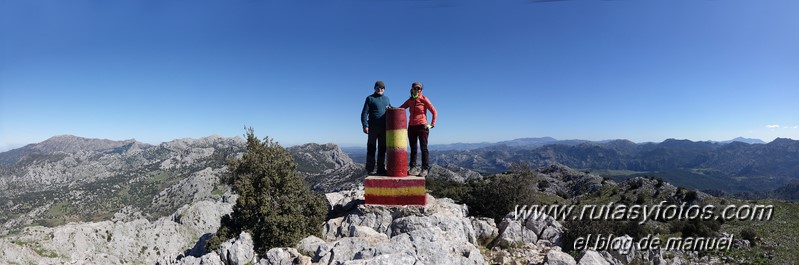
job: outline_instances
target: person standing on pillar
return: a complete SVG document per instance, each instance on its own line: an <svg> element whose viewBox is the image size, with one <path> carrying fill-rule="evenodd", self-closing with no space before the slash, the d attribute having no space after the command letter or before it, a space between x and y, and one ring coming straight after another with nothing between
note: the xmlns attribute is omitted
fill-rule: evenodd
<svg viewBox="0 0 799 265"><path fill-rule="evenodd" d="M374 86L374 93L366 97L361 116L361 120L363 128L363 132L368 135L367 147L366 170L368 175L386 175L387 173L385 164L386 152L386 109L390 107L390 101L388 96L384 95L385 89L384 81L377 81ZM375 151L377 151L377 160L375 160Z"/></svg>
<svg viewBox="0 0 799 265"><path fill-rule="evenodd" d="M429 130L436 125L437 112L433 105L428 98L422 95L423 85L419 82L414 82L410 91L411 97L402 104L399 108L409 108L410 110L408 133L409 142L410 146L409 175L417 175L422 177L426 177L429 171L430 167L428 147L428 142ZM417 141L422 153L421 156L422 162L421 169L416 166L417 148ZM428 125L426 111L431 111L432 119Z"/></svg>

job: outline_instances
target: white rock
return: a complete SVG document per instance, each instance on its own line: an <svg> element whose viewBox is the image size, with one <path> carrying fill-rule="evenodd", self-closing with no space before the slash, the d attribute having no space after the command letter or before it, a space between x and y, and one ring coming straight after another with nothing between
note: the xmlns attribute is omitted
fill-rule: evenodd
<svg viewBox="0 0 799 265"><path fill-rule="evenodd" d="M266 257L261 259L258 263L260 265L282 265L305 264L311 264L310 258L302 256L296 249L290 248L274 248L267 251Z"/></svg>
<svg viewBox="0 0 799 265"><path fill-rule="evenodd" d="M578 264L581 265L612 265L607 261L597 252L593 250L586 250L582 258L580 260Z"/></svg>
<svg viewBox="0 0 799 265"><path fill-rule="evenodd" d="M237 239L231 239L222 244L217 252L225 264L230 265L242 265L255 263L256 254L255 254L253 241L251 235L246 232L242 232Z"/></svg>
<svg viewBox="0 0 799 265"><path fill-rule="evenodd" d="M549 265L576 265L576 262L573 257L563 252L555 250L552 250L547 253L546 258L544 264Z"/></svg>

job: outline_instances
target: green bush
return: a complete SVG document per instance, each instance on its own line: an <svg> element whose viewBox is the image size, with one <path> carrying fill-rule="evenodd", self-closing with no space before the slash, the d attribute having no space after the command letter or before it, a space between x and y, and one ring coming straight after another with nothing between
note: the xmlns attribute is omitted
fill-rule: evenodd
<svg viewBox="0 0 799 265"><path fill-rule="evenodd" d="M740 233L741 238L745 240L747 240L753 245L755 245L756 233L753 228L744 228Z"/></svg>
<svg viewBox="0 0 799 265"><path fill-rule="evenodd" d="M511 172L508 174L499 174L481 181L470 182L471 190L465 197L465 202L469 206L470 214L476 216L482 216L494 218L497 223L507 214L513 211L517 205L526 205L537 204L535 194L537 194L537 180L532 171L527 165L521 164L516 164L511 166Z"/></svg>
<svg viewBox="0 0 799 265"><path fill-rule="evenodd" d="M465 203L465 198L471 190L473 186L468 183L461 183L456 181L450 180L437 180L429 177L426 181L426 188L430 190L430 194L437 198L449 198L453 200L458 203ZM474 180L470 181L474 183Z"/></svg>
<svg viewBox="0 0 799 265"><path fill-rule="evenodd" d="M716 236L717 232L719 232L721 227L721 222L718 220L702 220L698 218L697 219L679 220L674 220L670 222L670 228L671 232L680 232L683 237L709 237Z"/></svg>
<svg viewBox="0 0 799 265"><path fill-rule="evenodd" d="M256 252L263 257L270 248L292 246L308 235L319 235L327 212L325 200L322 196L311 191L300 175L295 172L297 166L288 152L277 143L267 137L262 141L256 138L252 128L247 128L247 148L242 158L228 161L230 175L224 180L239 196L231 214L223 217L221 227L209 241L205 251L213 251L226 240L237 237L242 231L246 231L252 235Z"/></svg>

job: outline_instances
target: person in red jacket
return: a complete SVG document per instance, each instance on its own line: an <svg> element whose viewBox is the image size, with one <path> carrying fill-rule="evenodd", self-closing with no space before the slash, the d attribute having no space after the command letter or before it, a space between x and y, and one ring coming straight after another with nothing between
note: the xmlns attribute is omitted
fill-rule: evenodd
<svg viewBox="0 0 799 265"><path fill-rule="evenodd" d="M399 108L410 108L408 135L411 150L409 164L409 175L417 175L422 177L426 177L430 168L428 146L429 129L433 128L436 124L437 112L433 105L428 98L422 95L423 85L419 82L414 82L410 91L411 97L402 104ZM421 170L416 166L417 148L417 140L421 148L422 164ZM431 111L432 119L428 125L426 111Z"/></svg>

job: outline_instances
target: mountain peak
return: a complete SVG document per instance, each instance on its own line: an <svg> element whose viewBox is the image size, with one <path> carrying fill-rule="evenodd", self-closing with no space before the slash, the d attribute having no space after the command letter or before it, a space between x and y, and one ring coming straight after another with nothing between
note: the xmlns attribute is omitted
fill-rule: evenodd
<svg viewBox="0 0 799 265"><path fill-rule="evenodd" d="M731 140L723 141L719 142L725 144L735 142L740 142L750 144L765 144L766 142L762 140L754 138L737 137Z"/></svg>
<svg viewBox="0 0 799 265"><path fill-rule="evenodd" d="M510 146L514 146L537 145L542 145L550 143L556 142L557 140L551 137L538 137L534 138L520 138L512 140L498 142L498 144L504 144Z"/></svg>
<svg viewBox="0 0 799 265"><path fill-rule="evenodd" d="M134 139L119 141L104 139L85 138L72 135L58 135L50 138L38 144L29 145L31 149L45 153L61 152L72 153L80 151L92 151L118 148L136 142Z"/></svg>

